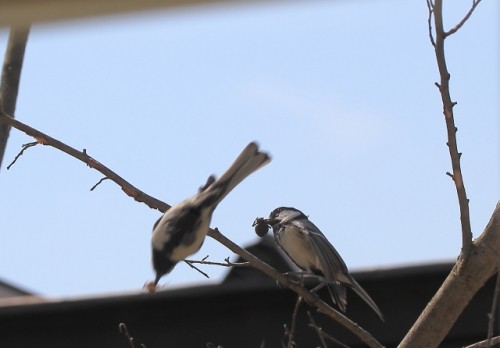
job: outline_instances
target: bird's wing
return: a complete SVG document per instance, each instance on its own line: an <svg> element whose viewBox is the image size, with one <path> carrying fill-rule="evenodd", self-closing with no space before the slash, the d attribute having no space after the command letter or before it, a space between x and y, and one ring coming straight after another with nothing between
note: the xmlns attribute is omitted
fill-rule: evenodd
<svg viewBox="0 0 500 348"><path fill-rule="evenodd" d="M348 271L347 267L339 254L333 246L316 226L310 221L306 219L302 219L294 222L295 223L301 224L305 231L307 231L307 239L315 253L319 263L320 270L325 278L328 282L334 282L343 281Z"/></svg>
<svg viewBox="0 0 500 348"><path fill-rule="evenodd" d="M330 283L328 288L333 299L344 312L347 303L344 285L351 287L378 315L384 321L383 314L374 301L349 273L346 265L341 257L333 246L313 223L308 220L300 220L300 222L307 232L308 241L317 255L324 277Z"/></svg>
<svg viewBox="0 0 500 348"><path fill-rule="evenodd" d="M161 250L167 257L171 257L174 251L183 246L189 247L196 238L195 234L198 230L200 222L201 210L194 207L191 203L189 205L189 199L181 203L172 207L155 223L153 231L152 242L153 248L159 251Z"/></svg>

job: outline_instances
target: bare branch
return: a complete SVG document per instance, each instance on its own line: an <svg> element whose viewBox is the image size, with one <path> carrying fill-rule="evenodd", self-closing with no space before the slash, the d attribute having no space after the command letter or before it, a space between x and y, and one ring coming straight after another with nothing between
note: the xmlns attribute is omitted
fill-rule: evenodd
<svg viewBox="0 0 500 348"><path fill-rule="evenodd" d="M348 330L358 337L370 347L383 347L371 334L349 319L340 313L336 311L314 294L300 285L288 280L285 276L233 242L226 237L216 229L210 229L208 235L222 244L230 250L249 262L251 266L263 272L284 286L289 288L298 294L311 305L343 326ZM96 169L111 180L118 184L126 194L139 202L143 202L152 208L164 212L171 207L169 205L137 189L117 174L107 167L89 156L86 151L79 151L17 120L10 117L0 110L0 121L4 121L11 126L35 138L37 142L45 145L49 145L82 161L92 168ZM149 292L154 292L154 287L149 283L144 286Z"/></svg>
<svg viewBox="0 0 500 348"><path fill-rule="evenodd" d="M144 203L151 208L159 210L163 212L170 208L169 205L149 195L138 189L110 169L87 154L86 150L79 151L54 138L31 127L11 117L4 112L0 110L0 123L4 122L8 125L17 129L36 139L38 143L45 145L51 146L85 163L90 167L98 171L111 180L120 186L123 191L129 196L135 199L136 201Z"/></svg>
<svg viewBox="0 0 500 348"><path fill-rule="evenodd" d="M458 24L453 28L447 32L444 33L445 37L447 37L457 32L465 23L470 17L479 3L482 1L480 0L473 0L472 3L472 5L468 12Z"/></svg>
<svg viewBox="0 0 500 348"><path fill-rule="evenodd" d="M433 8L436 36L434 47L437 63L440 75L439 89L443 105L443 112L446 124L448 141L447 142L452 165L452 173L446 174L453 178L458 198L459 203L462 234L462 256L468 256L472 248L472 233L470 220L469 201L466 192L462 175L460 160L461 156L458 150L456 137L457 129L454 119L453 108L456 103L451 100L449 86L450 74L448 71L445 57L444 44L446 36L443 25L442 0L435 0Z"/></svg>
<svg viewBox="0 0 500 348"><path fill-rule="evenodd" d="M494 324L496 316L496 313L498 305L498 297L500 293L500 275L497 273L495 289L493 299L491 312L489 314L488 334L487 337L487 347L491 346L494 330Z"/></svg>
<svg viewBox="0 0 500 348"><path fill-rule="evenodd" d="M296 329L297 323L298 311L300 304L302 301L300 294L297 298L296 302L292 316L292 320L290 329L288 333L288 341L287 348L291 348L295 345L294 342L294 337Z"/></svg>
<svg viewBox="0 0 500 348"><path fill-rule="evenodd" d="M309 318L310 323L309 325L314 328L314 329L317 333L324 348L327 348L328 346L325 340L325 338L335 343L335 344L344 348L349 348L349 346L345 345L345 344L324 332L322 328L317 325L310 311L306 311Z"/></svg>
<svg viewBox="0 0 500 348"><path fill-rule="evenodd" d="M24 154L25 150L26 150L31 147L38 145L38 142L30 142L32 143L23 144L22 146L22 150L17 154L12 162L7 166L7 170L9 170L15 163L18 159L18 158Z"/></svg>
<svg viewBox="0 0 500 348"><path fill-rule="evenodd" d="M99 185L104 181L106 180L110 180L109 179L108 177L104 177L100 179L95 185L91 187L90 191L92 191Z"/></svg>
<svg viewBox="0 0 500 348"><path fill-rule="evenodd" d="M14 118L21 75L22 67L24 59L24 55L29 33L29 27L24 27L14 28L11 29L6 51L4 61L0 83L0 110ZM2 163L10 130L9 124L0 121L0 168Z"/></svg>
<svg viewBox="0 0 500 348"><path fill-rule="evenodd" d="M491 343L491 346L488 342L488 340L481 341L470 345L463 348L487 348L492 347L492 345L495 345L500 343L500 336L495 336L497 337L492 338L490 343Z"/></svg>
<svg viewBox="0 0 500 348"><path fill-rule="evenodd" d="M249 267L251 266L249 262L242 262L234 263L229 261L229 257L223 260L225 261L223 262L219 262L207 261L206 258L205 258L201 260L184 260L184 262L186 262L190 264L198 264L211 265L227 267Z"/></svg>
<svg viewBox="0 0 500 348"><path fill-rule="evenodd" d="M128 341L130 346L130 348L136 348L135 343L135 339L130 335L127 327L125 323L120 323L119 326L119 332L123 334L124 334ZM145 348L147 347L143 344L139 345L143 348Z"/></svg>
<svg viewBox="0 0 500 348"><path fill-rule="evenodd" d="M400 344L398 348L419 347L437 347L450 330L455 322L472 298L485 283L489 279L498 271L497 267L500 256L500 202L498 202L490 220L483 232L473 243L473 250L466 259L461 256L441 287L428 304L413 326Z"/></svg>
<svg viewBox="0 0 500 348"><path fill-rule="evenodd" d="M433 33L432 26L432 18L434 10L434 5L432 2L432 0L427 0L426 3L427 3L428 11L428 33L431 44L435 47L436 46Z"/></svg>
<svg viewBox="0 0 500 348"><path fill-rule="evenodd" d="M309 304L315 307L321 312L339 323L370 347L382 347L382 345L367 331L337 311L332 308L318 297L318 296L307 289L296 283L291 281L285 276L249 252L243 249L223 235L218 229L210 229L208 235L222 244L230 250L249 262L255 268L261 271L275 280L284 287L288 287L299 295Z"/></svg>
<svg viewBox="0 0 500 348"><path fill-rule="evenodd" d="M208 274L202 271L197 267L193 265L193 261L188 260L184 260L184 262L188 265L193 269L194 269L200 273L208 279L210 278Z"/></svg>

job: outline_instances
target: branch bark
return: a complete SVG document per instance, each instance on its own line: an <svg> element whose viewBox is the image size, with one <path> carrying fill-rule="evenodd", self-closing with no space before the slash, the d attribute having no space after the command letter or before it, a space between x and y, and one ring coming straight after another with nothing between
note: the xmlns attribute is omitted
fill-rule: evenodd
<svg viewBox="0 0 500 348"><path fill-rule="evenodd" d="M472 7L462 20L451 31L445 32L443 23L442 0L427 0L429 14L428 21L430 41L434 48L440 76L440 83L436 83L441 95L448 139L447 143L452 165L452 173L447 173L454 181L459 203L462 234L462 252L454 267L439 290L434 296L398 347L437 347L442 341L472 298L491 276L498 272L498 266L500 251L500 201L497 205L488 224L480 237L473 241L470 220L469 204L463 180L460 161L461 155L458 151L456 134L457 130L454 119L453 109L456 103L451 100L449 83L450 75L446 65L445 50L445 39L459 30L470 17L480 0L473 0ZM435 40L432 34L432 16L435 24Z"/></svg>
<svg viewBox="0 0 500 348"><path fill-rule="evenodd" d="M497 271L500 252L500 202L498 202L490 220L484 231L472 244L472 250L468 257L459 259L441 287L431 300L399 346L400 348L417 347L437 347L452 327L456 320L476 293Z"/></svg>
<svg viewBox="0 0 500 348"><path fill-rule="evenodd" d="M470 253L472 245L472 234L470 221L469 202L466 192L462 174L460 161L461 155L458 150L456 134L458 129L455 124L453 110L456 103L451 100L449 83L450 79L450 74L447 68L445 53L445 39L450 34L445 32L443 23L442 0L435 0L434 4L429 7L433 9L436 37L433 43L440 76L440 83L437 85L441 95L443 106L443 112L446 124L448 141L447 142L452 165L452 172L451 176L454 182L458 198L459 204L462 233L462 255L466 256ZM469 18L472 11L470 13L466 18Z"/></svg>
<svg viewBox="0 0 500 348"><path fill-rule="evenodd" d="M321 312L336 321L354 334L370 347L383 347L371 334L343 315L333 309L316 295L298 284L293 282L276 270L247 251L243 249L223 235L218 229L210 229L208 235L219 242L238 255L250 263L254 267L274 279L282 285L294 291L308 303L316 308Z"/></svg>
<svg viewBox="0 0 500 348"><path fill-rule="evenodd" d="M125 193L139 202L144 203L151 208L164 212L171 206L149 195L132 185L127 181L109 168L87 154L86 150L80 151L52 137L29 126L11 117L2 111L0 109L0 123L4 123L19 130L36 139L39 144L51 146L85 163L90 167L95 169L120 186Z"/></svg>
<svg viewBox="0 0 500 348"><path fill-rule="evenodd" d="M29 27L24 27L14 28L11 29L3 64L0 86L0 108L10 116L14 117L16 105L20 82L22 67L24 59L24 55L29 33ZM2 163L10 130L10 128L7 124L0 121L0 169Z"/></svg>

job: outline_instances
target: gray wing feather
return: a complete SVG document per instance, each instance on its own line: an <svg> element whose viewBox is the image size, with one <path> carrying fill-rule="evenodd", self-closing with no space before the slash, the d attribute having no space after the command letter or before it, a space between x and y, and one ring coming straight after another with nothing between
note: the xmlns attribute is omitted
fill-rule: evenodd
<svg viewBox="0 0 500 348"><path fill-rule="evenodd" d="M339 254L333 246L312 222L304 219L299 221L307 232L308 241L318 258L319 264L319 270L322 271L325 278L328 282L335 282L342 281L348 272L347 267Z"/></svg>
<svg viewBox="0 0 500 348"><path fill-rule="evenodd" d="M300 222L307 231L308 241L311 246L314 250L318 258L324 278L330 283L328 287L330 294L339 307L344 311L346 306L346 298L345 289L342 284L349 286L376 312L383 321L384 319L383 314L375 303L362 287L356 281L353 277L349 275L347 267L339 254L333 246L313 223L308 220L301 220Z"/></svg>

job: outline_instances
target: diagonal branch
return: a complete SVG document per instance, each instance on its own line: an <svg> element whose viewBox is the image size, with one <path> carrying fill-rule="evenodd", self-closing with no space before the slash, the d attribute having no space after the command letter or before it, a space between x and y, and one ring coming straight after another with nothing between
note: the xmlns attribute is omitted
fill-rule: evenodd
<svg viewBox="0 0 500 348"><path fill-rule="evenodd" d="M19 121L0 111L0 122L4 123L19 130L36 139L39 144L51 146L85 163L90 167L98 171L120 186L123 191L129 196L135 199L136 201L144 203L151 208L159 210L163 212L170 208L169 205L153 197L148 195L134 186L110 169L87 154L86 150L79 151L68 145Z"/></svg>
<svg viewBox="0 0 500 348"><path fill-rule="evenodd" d="M279 272L262 261L254 255L243 249L226 237L216 229L210 229L208 235L219 242L230 250L250 263L250 265L274 279L284 286L289 288L295 292L306 301L315 307L324 314L336 321L358 337L370 347L383 347L371 334L349 319L335 310L308 290L298 284L291 281ZM50 136L35 129L15 119L0 111L0 120L17 129L35 138L38 143L51 146L69 155L82 161L92 168L94 168L119 185L126 194L139 202L145 203L149 207L163 212L170 208L169 205L143 192L136 188L110 169L88 155L85 150L79 151Z"/></svg>
<svg viewBox="0 0 500 348"><path fill-rule="evenodd" d="M5 55L0 84L0 108L6 113L13 116L15 112L16 105L25 50L29 33L29 27L20 27L18 28L11 28L10 34ZM2 163L10 130L10 126L0 121L0 168Z"/></svg>
<svg viewBox="0 0 500 348"><path fill-rule="evenodd" d="M489 348L494 346L498 344L500 344L500 336L497 336L493 338L492 337L491 342L489 339L472 344L465 347L463 348Z"/></svg>
<svg viewBox="0 0 500 348"><path fill-rule="evenodd" d="M282 274L249 252L243 249L223 235L218 229L210 229L208 235L219 242L238 255L247 261L255 268L261 271L270 277L274 279L283 286L289 288L296 293L311 305L315 307L321 312L336 321L354 334L370 347L383 347L372 335L357 324L333 309L316 295L298 284L291 281Z"/></svg>
<svg viewBox="0 0 500 348"><path fill-rule="evenodd" d="M455 124L453 109L456 103L451 100L449 85L450 75L448 71L445 56L444 44L446 36L443 25L442 0L436 0L432 7L434 15L435 29L435 53L440 76L440 82L438 86L441 96L447 131L447 143L452 165L452 171L451 176L455 185L459 203L460 214L462 234L462 255L466 256L470 253L472 246L472 236L469 207L469 200L467 197L462 174L460 161L461 155L458 150L456 134L458 129Z"/></svg>
<svg viewBox="0 0 500 348"><path fill-rule="evenodd" d="M467 13L459 23L453 28L447 32L444 33L445 37L452 35L458 31L465 23L470 17L479 3L482 1L480 0L474 0L472 1L472 5L471 7Z"/></svg>
<svg viewBox="0 0 500 348"><path fill-rule="evenodd" d="M466 258L460 258L438 291L431 300L398 347L402 348L417 347L437 347L451 329L457 319L476 293L497 271L500 252L500 202L499 200L488 224L481 235L473 242L474 251Z"/></svg>

